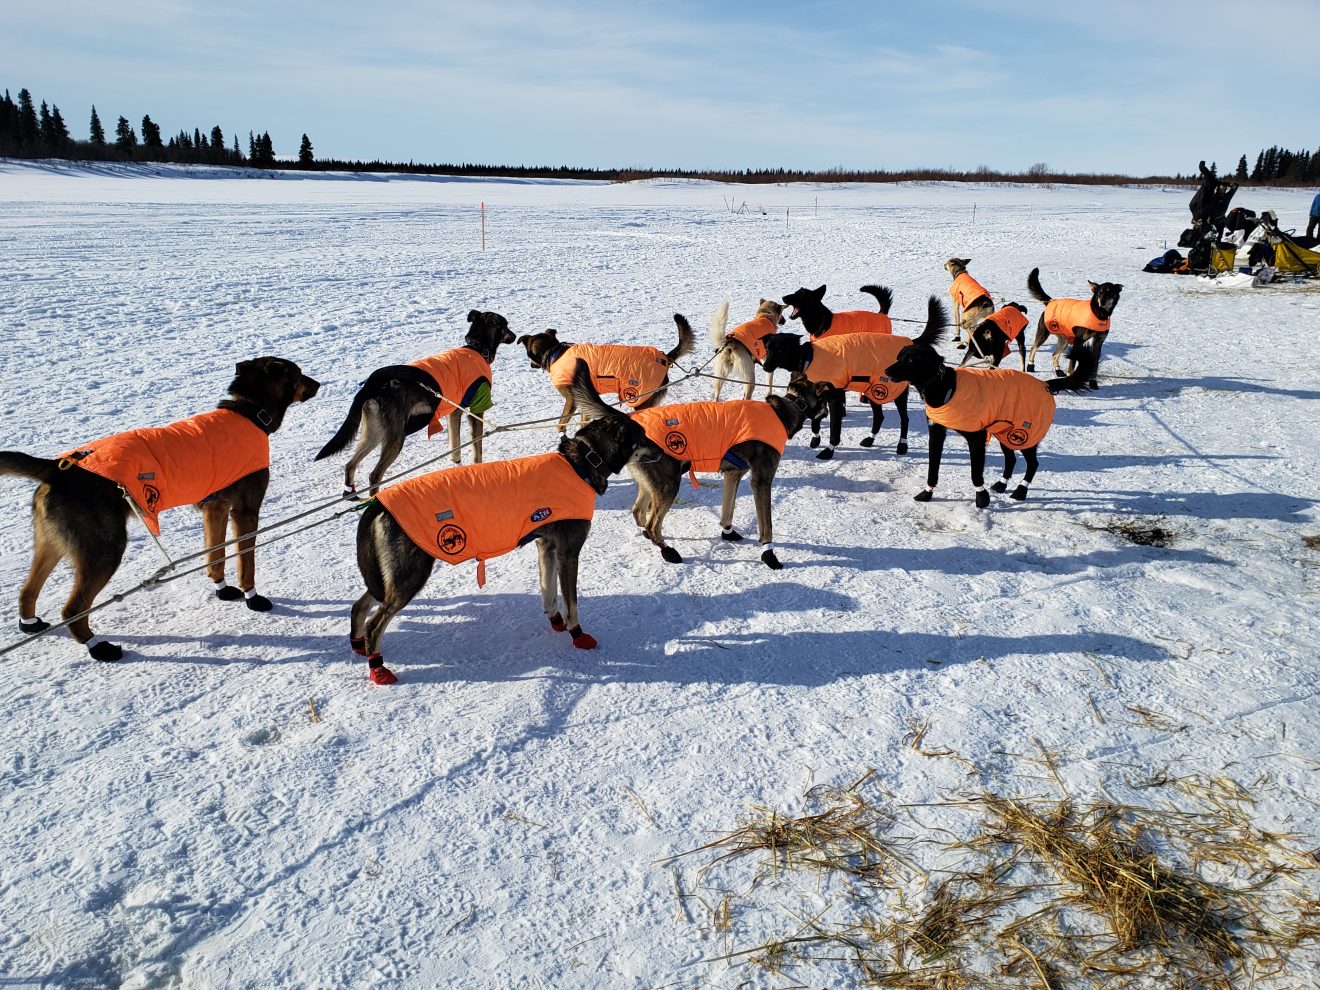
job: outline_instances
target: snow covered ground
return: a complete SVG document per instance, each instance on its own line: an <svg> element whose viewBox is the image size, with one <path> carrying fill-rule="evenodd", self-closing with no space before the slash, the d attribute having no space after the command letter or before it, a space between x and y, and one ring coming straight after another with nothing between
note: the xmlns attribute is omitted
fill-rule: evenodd
<svg viewBox="0 0 1320 990"><path fill-rule="evenodd" d="M376 689L346 645L348 606L359 593L351 516L259 552L259 586L277 605L267 616L217 601L201 575L130 598L93 619L129 652L119 665L99 665L62 634L5 656L0 706L0 987L780 987L784 979L718 956L791 931L799 921L734 909L729 932L716 931L705 908L682 920L666 859L728 831L748 800L796 813L812 785L850 782L870 768L897 803L936 801L961 789L1043 794L1041 747L1074 795L1127 794L1126 778L1166 766L1230 775L1252 789L1261 825L1320 838L1317 554L1302 539L1319 533L1320 286L1213 291L1193 279L1139 274L1182 230L1190 189L958 185L728 187L701 183L594 184L325 175L260 178L210 170L0 162L0 322L4 335L3 447L47 455L118 429L162 423L213 407L238 360L267 353L293 358L324 386L275 436L268 522L338 492L341 460L311 463L370 370L460 344L469 308L499 310L517 334L557 327L565 340L672 344L672 312L686 313L701 335L721 297L740 322L761 298L827 282L834 309L870 307L856 287L875 280L895 288L895 317L920 319L928 293L946 294L945 258L960 255L998 298L1024 301L1031 267L1054 296L1082 295L1088 279L1124 283L1097 393L1062 398L1029 502L973 509L963 444L951 439L936 501L918 505L926 454L924 420L915 402L912 454L895 456L893 416L871 451L855 406L832 464L791 441L773 495L780 573L759 564L755 544L717 540L718 485L684 490L666 528L687 563L667 566L631 523L626 475L603 497L581 569L582 620L601 648L579 652L543 622L531 550L494 560L480 592L471 565L438 571L385 638L398 686ZM497 355L494 421L513 423L559 410L551 385L513 346ZM30 483L0 484L0 589L11 604L28 566ZM137 584L161 563L137 524L113 590ZM1305 193L1243 191L1238 205L1277 209L1285 229L1303 221ZM201 546L199 517L183 508L164 516L164 544L180 555ZM488 459L547 451L552 434L520 431L488 440ZM1167 528L1171 546L1138 546L1105 529L1123 520ZM928 721L924 746L950 750L976 766L921 756L906 740ZM69 585L65 569L48 584L41 613L54 619ZM807 986L849 985L825 968L796 974ZM684 890L699 894L698 856L678 865ZM709 381L672 388L673 401L709 398ZM399 466L440 451L414 436ZM745 488L737 523L755 531ZM487 203L487 248L480 246L479 202Z"/></svg>

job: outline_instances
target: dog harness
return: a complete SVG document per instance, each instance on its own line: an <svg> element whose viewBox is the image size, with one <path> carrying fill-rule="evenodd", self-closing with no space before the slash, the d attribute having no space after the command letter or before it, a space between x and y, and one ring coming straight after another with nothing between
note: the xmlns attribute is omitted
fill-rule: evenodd
<svg viewBox="0 0 1320 990"><path fill-rule="evenodd" d="M978 299L982 297L989 299L990 293L968 273L963 272L954 279L949 289L950 295L955 303L960 309L965 311Z"/></svg>
<svg viewBox="0 0 1320 990"><path fill-rule="evenodd" d="M568 347L551 365L549 371L551 380L555 387L564 393L570 388L577 358L582 358L586 363L598 394L617 394L622 402L634 407L647 400L654 391L662 385L667 375L670 362L665 353L656 348L646 346L601 344L575 344Z"/></svg>
<svg viewBox="0 0 1320 990"><path fill-rule="evenodd" d="M434 416L427 428L428 438L444 430L444 421L455 409L453 402L479 416L493 406L488 390L493 377L489 361L468 346L452 349L409 363L409 366L418 368L431 377L444 400L438 403ZM482 383L487 386L484 398L481 394Z"/></svg>
<svg viewBox="0 0 1320 990"><path fill-rule="evenodd" d="M839 335L864 333L871 334L892 334L892 321L888 315L870 311L862 310L832 313L831 326L823 333L812 339L818 340Z"/></svg>
<svg viewBox="0 0 1320 990"><path fill-rule="evenodd" d="M997 310L986 319L995 323L1004 334L1007 339L1004 351L1004 357L1012 351L1010 345L1028 325L1028 320L1025 314L1015 306L1007 305Z"/></svg>
<svg viewBox="0 0 1320 990"><path fill-rule="evenodd" d="M630 417L644 428L649 439L676 460L690 462L689 476L693 487L699 487L695 472L717 473L724 459L743 469L747 466L740 459L729 457L728 453L735 445L748 441L759 441L782 453L788 438L784 425L772 408L765 401L732 400L723 402L699 402L662 406L633 412Z"/></svg>
<svg viewBox="0 0 1320 990"><path fill-rule="evenodd" d="M1048 332L1072 340L1074 336L1074 327L1101 333L1108 333L1111 324L1109 319L1099 319L1091 308L1090 300L1080 299L1055 299L1046 304L1043 317Z"/></svg>
<svg viewBox="0 0 1320 990"><path fill-rule="evenodd" d="M762 316L736 326L726 334L726 340L731 339L738 341L752 356L757 364L761 364L766 356L765 337L775 334L778 328L775 321L770 316Z"/></svg>
<svg viewBox="0 0 1320 990"><path fill-rule="evenodd" d="M160 428L144 428L108 436L62 455L60 467L75 465L118 484L134 502L152 535L160 535L158 514L167 509L199 502L252 473L269 467L269 435L248 418L230 409L217 409Z"/></svg>
<svg viewBox="0 0 1320 990"><path fill-rule="evenodd" d="M911 343L910 338L889 334L847 334L836 338L817 338L812 344L812 359L803 372L811 382L827 382L837 388L857 392L873 402L880 403L896 400L907 389L907 382L891 380L883 371L897 360L899 352Z"/></svg>
<svg viewBox="0 0 1320 990"><path fill-rule="evenodd" d="M530 541L534 530L547 522L576 519L591 521L597 492L578 475L569 461L557 452L522 458L446 468L389 486L378 493L378 500L417 546L437 559L454 565L473 558L478 561L477 580L479 588L485 584L485 560L503 555Z"/></svg>
<svg viewBox="0 0 1320 990"><path fill-rule="evenodd" d="M1010 449L1019 450L1036 446L1046 435L1054 417L1055 399L1043 382L1028 374L1014 370L957 368L954 395L945 405L938 407L926 406L927 419L960 432L987 431Z"/></svg>

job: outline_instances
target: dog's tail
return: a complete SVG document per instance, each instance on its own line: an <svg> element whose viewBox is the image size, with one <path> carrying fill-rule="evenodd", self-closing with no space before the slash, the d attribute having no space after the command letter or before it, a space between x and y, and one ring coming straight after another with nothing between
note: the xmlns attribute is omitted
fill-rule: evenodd
<svg viewBox="0 0 1320 990"><path fill-rule="evenodd" d="M22 476L40 483L47 483L53 478L58 470L58 464L56 460L37 458L21 452L11 451L0 452L0 475Z"/></svg>
<svg viewBox="0 0 1320 990"><path fill-rule="evenodd" d="M1073 353L1076 357L1076 366L1073 372L1065 377L1047 381L1046 386L1052 395L1063 391L1079 392L1087 388L1087 383L1095 378L1099 360L1098 354L1093 347L1073 344Z"/></svg>
<svg viewBox="0 0 1320 990"><path fill-rule="evenodd" d="M349 412L340 428L327 444L321 449L314 459L318 461L339 453L345 449L355 438L361 418L361 413L366 401L366 388L358 390L352 401Z"/></svg>
<svg viewBox="0 0 1320 990"><path fill-rule="evenodd" d="M1034 267L1028 276L1027 283L1028 288L1032 296L1038 301L1044 304L1048 304L1052 299L1043 289L1039 280L1039 269Z"/></svg>
<svg viewBox="0 0 1320 990"><path fill-rule="evenodd" d="M879 305L879 313L888 315L892 302L892 290L885 286L881 285L863 285L859 291L871 295L876 298Z"/></svg>
<svg viewBox="0 0 1320 990"><path fill-rule="evenodd" d="M922 344L933 347L939 342L948 326L949 320L948 315L940 298L932 294L928 301L928 318L924 330L913 343Z"/></svg>
<svg viewBox="0 0 1320 990"><path fill-rule="evenodd" d="M724 346L727 328L729 301L725 300L720 303L712 317L710 329L710 339L714 348L717 352Z"/></svg>
<svg viewBox="0 0 1320 990"><path fill-rule="evenodd" d="M668 352L666 356L671 363L680 358L685 356L694 350L696 343L696 338L687 319L680 314L674 314L674 320L676 324L678 333L678 342L675 348Z"/></svg>

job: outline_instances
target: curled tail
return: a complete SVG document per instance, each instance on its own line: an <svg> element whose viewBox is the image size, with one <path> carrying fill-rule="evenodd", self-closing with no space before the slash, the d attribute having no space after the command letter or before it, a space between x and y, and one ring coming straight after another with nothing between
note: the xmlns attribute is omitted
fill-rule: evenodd
<svg viewBox="0 0 1320 990"><path fill-rule="evenodd" d="M1073 372L1065 377L1050 380L1045 383L1051 394L1057 394L1064 391L1079 392L1087 387L1087 383L1096 377L1099 360L1098 352L1089 340L1087 345L1074 345L1073 352L1076 357L1076 366Z"/></svg>
<svg viewBox="0 0 1320 990"><path fill-rule="evenodd" d="M0 452L0 475L13 475L25 477L41 483L48 483L58 471L58 464L56 460L37 458L21 452L11 451Z"/></svg>
<svg viewBox="0 0 1320 990"><path fill-rule="evenodd" d="M685 356L694 350L696 342L695 336L687 319L680 314L673 314L678 333L678 342L675 348L668 352L666 356L671 363L680 358Z"/></svg>
<svg viewBox="0 0 1320 990"><path fill-rule="evenodd" d="M948 326L948 315L943 303L938 296L930 295L928 302L928 319L921 335L913 342L933 347L939 342Z"/></svg>
<svg viewBox="0 0 1320 990"><path fill-rule="evenodd" d="M1039 281L1039 269L1034 267L1028 276L1027 283L1028 288L1032 296L1038 301L1044 304L1048 304L1052 299L1043 289Z"/></svg>
<svg viewBox="0 0 1320 990"><path fill-rule="evenodd" d="M349 411L343 423L333 437L320 451L314 459L318 461L341 452L352 442L356 435L362 411L366 401L366 395L367 389L365 387L358 390L352 401Z"/></svg>
<svg viewBox="0 0 1320 990"><path fill-rule="evenodd" d="M710 329L710 337L712 345L717 352L724 346L727 329L729 302L725 300L720 303L712 317Z"/></svg>
<svg viewBox="0 0 1320 990"><path fill-rule="evenodd" d="M879 305L879 313L888 315L892 302L892 290L885 286L881 285L864 285L858 290L864 293L869 294L876 298Z"/></svg>

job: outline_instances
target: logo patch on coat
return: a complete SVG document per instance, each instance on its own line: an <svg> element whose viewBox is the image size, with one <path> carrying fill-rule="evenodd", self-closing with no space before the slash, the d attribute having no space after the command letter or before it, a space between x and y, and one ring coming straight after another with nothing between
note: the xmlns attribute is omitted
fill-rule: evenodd
<svg viewBox="0 0 1320 990"><path fill-rule="evenodd" d="M865 394L869 398L873 401L878 402L882 402L888 399L890 392L887 382L883 381L877 381L869 387Z"/></svg>
<svg viewBox="0 0 1320 990"><path fill-rule="evenodd" d="M453 524L447 524L440 529L437 539L437 544L442 553L453 556L461 554L466 546L466 535L463 529Z"/></svg>
<svg viewBox="0 0 1320 990"><path fill-rule="evenodd" d="M530 522L538 523L550 517L552 513L551 507L543 507L534 511L530 516Z"/></svg>
<svg viewBox="0 0 1320 990"><path fill-rule="evenodd" d="M152 513L156 512L161 497L159 489L153 485L143 485L143 493L145 501L145 508L147 512Z"/></svg>
<svg viewBox="0 0 1320 990"><path fill-rule="evenodd" d="M1008 445L1014 447L1023 447L1027 443L1028 437L1026 430L1019 428L1015 428L1006 435L1005 439Z"/></svg>
<svg viewBox="0 0 1320 990"><path fill-rule="evenodd" d="M666 449L672 454L677 455L681 455L686 452L688 446L688 442L685 435L681 432L677 430L672 430L666 435L665 442Z"/></svg>
<svg viewBox="0 0 1320 990"><path fill-rule="evenodd" d="M638 389L633 385L623 386L619 393L620 399L631 406L637 403L639 396Z"/></svg>

